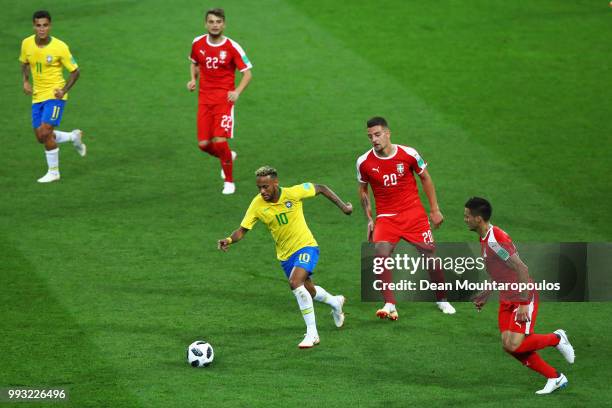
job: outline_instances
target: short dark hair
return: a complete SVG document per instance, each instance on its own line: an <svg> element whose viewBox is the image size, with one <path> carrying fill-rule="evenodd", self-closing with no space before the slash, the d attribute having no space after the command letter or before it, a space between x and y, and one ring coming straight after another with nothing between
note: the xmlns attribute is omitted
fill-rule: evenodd
<svg viewBox="0 0 612 408"><path fill-rule="evenodd" d="M32 21L34 22L36 19L45 18L47 18L51 23L51 16L49 12L45 10L38 10L33 13Z"/></svg>
<svg viewBox="0 0 612 408"><path fill-rule="evenodd" d="M271 166L265 165L256 170L255 175L258 177L264 177L268 176L274 179L276 179L278 175L277 170Z"/></svg>
<svg viewBox="0 0 612 408"><path fill-rule="evenodd" d="M381 126L385 128L388 128L388 124L386 120L382 117L378 116L370 118L367 122L367 127L370 128L376 126Z"/></svg>
<svg viewBox="0 0 612 408"><path fill-rule="evenodd" d="M225 14L224 9L220 8L214 8L207 10L207 11L205 15L205 19L207 19L208 15L212 14L213 15L218 17L224 20L225 22Z"/></svg>
<svg viewBox="0 0 612 408"><path fill-rule="evenodd" d="M465 204L465 208L469 209L472 216L482 216L483 220L487 221L491 218L492 212L492 207L488 200L480 197L471 197Z"/></svg>

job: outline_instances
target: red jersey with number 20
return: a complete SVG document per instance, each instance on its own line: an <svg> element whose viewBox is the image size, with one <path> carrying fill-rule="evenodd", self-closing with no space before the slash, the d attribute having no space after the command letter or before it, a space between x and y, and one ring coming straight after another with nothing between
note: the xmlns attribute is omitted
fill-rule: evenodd
<svg viewBox="0 0 612 408"><path fill-rule="evenodd" d="M236 42L227 37L219 44L210 44L208 34L197 37L193 40L190 59L193 63L198 65L200 70L200 84L199 88L200 96L200 102L207 104L218 104L227 103L227 92L235 89L235 72L237 68L241 73L253 67L241 46Z"/></svg>
<svg viewBox="0 0 612 408"><path fill-rule="evenodd" d="M424 212L418 193L418 187L413 173L420 174L425 170L427 164L414 148L401 145L393 145L395 152L388 157L378 157L373 148L357 159L357 178L359 182L370 184L374 195L377 217L397 214L415 209L420 212Z"/></svg>

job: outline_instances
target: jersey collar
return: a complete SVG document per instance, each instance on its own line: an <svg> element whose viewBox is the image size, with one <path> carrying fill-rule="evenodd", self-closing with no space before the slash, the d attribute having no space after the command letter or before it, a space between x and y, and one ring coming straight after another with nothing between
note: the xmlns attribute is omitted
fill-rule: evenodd
<svg viewBox="0 0 612 408"><path fill-rule="evenodd" d="M372 151L374 155L378 158L382 160L386 160L391 159L397 154L399 149L397 145L393 144L392 145L392 146L395 150L392 154L386 157L382 157L377 155L375 150L372 147Z"/></svg>
<svg viewBox="0 0 612 408"><path fill-rule="evenodd" d="M488 224L490 225L488 230L484 237L481 237L481 242L484 242L488 240L493 229L493 224Z"/></svg>
<svg viewBox="0 0 612 408"><path fill-rule="evenodd" d="M223 45L227 42L227 37L224 37L223 41L222 42L218 44L214 44L209 41L209 36L207 33L206 37L206 41L207 45L211 46L212 47L219 47Z"/></svg>

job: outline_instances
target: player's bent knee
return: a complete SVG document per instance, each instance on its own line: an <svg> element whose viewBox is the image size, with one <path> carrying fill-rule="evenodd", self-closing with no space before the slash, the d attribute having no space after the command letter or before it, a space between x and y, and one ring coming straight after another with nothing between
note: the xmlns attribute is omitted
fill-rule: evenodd
<svg viewBox="0 0 612 408"><path fill-rule="evenodd" d="M36 129L36 132L37 138L41 143L45 143L48 139L53 137L53 127L46 125L41 125L40 127Z"/></svg>
<svg viewBox="0 0 612 408"><path fill-rule="evenodd" d="M208 151L210 147L210 142L207 140L203 140L205 141L199 141L198 144L199 149L203 151L203 152L207 152Z"/></svg>
<svg viewBox="0 0 612 408"><path fill-rule="evenodd" d="M504 341L502 344L503 350L509 353L513 353L519 346L520 345L510 341Z"/></svg>
<svg viewBox="0 0 612 408"><path fill-rule="evenodd" d="M297 279L289 279L289 285L292 290L294 290L299 287L303 285L303 283L298 281Z"/></svg>

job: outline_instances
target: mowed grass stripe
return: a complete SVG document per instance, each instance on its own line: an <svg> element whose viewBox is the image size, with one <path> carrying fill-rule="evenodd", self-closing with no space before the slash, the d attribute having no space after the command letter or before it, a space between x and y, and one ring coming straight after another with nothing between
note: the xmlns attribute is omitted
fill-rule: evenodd
<svg viewBox="0 0 612 408"><path fill-rule="evenodd" d="M452 128L443 135L430 125L426 114L424 124L426 133L419 135L421 111L414 109L405 111L395 128L397 134L404 129L431 141L435 157L451 164L456 177L468 178L474 185L479 178L489 191L502 193L495 202L503 206L505 202L522 203L506 207L513 211L513 217L533 224L539 232L530 237L528 231L519 230L519 237L550 240L581 240L610 238L609 226L593 227L593 221L602 218L603 206L596 206L588 213L574 204L589 195L604 203L610 190L605 176L610 164L600 156L612 139L603 137L609 124L601 121L611 102L604 97L605 76L598 74L611 58L596 46L586 54L582 45L603 37L610 28L605 22L610 12L600 7L574 3L540 2L527 5L480 2L460 3L446 2L410 4L402 6L389 1L385 6L363 4L345 8L342 12L353 24L342 24L329 4L317 10L305 2L291 3L316 20L325 31L393 77L447 121L466 131L470 139L456 139ZM517 170L499 176L491 165L500 160L509 163ZM551 197L543 201L521 185L527 180ZM380 94L391 95L376 74L371 81L355 80L356 84L379 84ZM482 156L469 150L475 143L486 146L490 154ZM563 230L563 235L548 233L554 223L554 229ZM380 43L385 43L384 53L378 52Z"/></svg>
<svg viewBox="0 0 612 408"><path fill-rule="evenodd" d="M2 369L0 373L0 383L5 387L66 388L70 396L70 406L141 406L130 390L117 383L117 369L108 358L106 350L92 342L90 327L78 323L78 319L62 305L62 301L50 287L48 277L38 271L26 254L6 239L0 239L0 250L4 254L1 270L3 279L2 298L2 319L4 323L3 335L0 341L2 345ZM58 277L51 277L55 282Z"/></svg>
<svg viewBox="0 0 612 408"><path fill-rule="evenodd" d="M185 53L175 45L184 37L188 44L201 27L191 3L181 2L168 7L160 1L106 16L98 22L109 39L146 38L151 23L164 31L157 49L134 55L129 69L155 60L156 51L176 48L155 78L163 92L157 94L121 66L97 66L95 75L77 86L95 92L100 78L116 81L99 89L96 104L81 104L75 92L71 123L85 122L100 135L93 143L92 160L81 166L92 174L78 172L80 163L66 151L67 177L47 191L19 183L17 201L5 203L7 214L25 214L24 219L5 217L4 222L21 249L36 241L37 252L31 255L32 261L53 285L53 290L113 365L119 383L136 394L143 405L268 406L272 403L288 405L378 406L382 400L394 404L461 401L467 406L475 400L498 405L501 399L533 403L534 374L525 372L499 350L494 307L476 315L468 304L459 306L460 314L451 322L430 304L402 305L402 320L391 326L372 318L376 305L358 303L359 244L363 236L363 219L345 217L323 199L306 201L306 215L322 248L322 258L314 278L326 288L349 295L347 328L337 332L325 306L316 306L323 346L307 354L296 349L304 325L276 261L269 235L261 224L227 255L214 251L214 242L236 226L254 193L251 170L268 161L280 168L284 185L309 180L327 183L342 194L355 197L354 159L368 147L362 124L380 98L355 90L346 68L355 56L311 21L283 3L269 2L248 11L238 3L228 3L228 34L242 43L255 65L255 80L238 104L240 133L232 144L239 147L238 175L239 191L235 197L220 197L217 163L195 150L194 131L195 96L184 93ZM542 315L543 330L549 320L588 334L589 328L574 323L600 319L604 310L573 308L565 310L553 304ZM193 370L184 363L185 346L200 336L214 343L218 358L212 370ZM591 382L539 404L545 406L576 399L591 401L589 394L603 395L597 382ZM429 107L403 101L404 89L400 97L385 104L395 116L419 106L426 112L419 128L427 133ZM488 386L498 370L525 375L512 383ZM591 368L572 379L605 378L605 371ZM97 112L95 106L114 107L112 121ZM50 215L38 216L40 202L54 203ZM294 392L305 385L317 390L306 403L304 394ZM362 61L355 67L375 77L380 73ZM474 360L474 340L490 366ZM438 172L437 151L422 152ZM138 42L124 41L126 56L138 48ZM598 354L583 346L585 360L592 362ZM385 75L383 83L394 90L398 82ZM32 146L19 145L21 155L33 153ZM588 339L596 344L606 337L591 333ZM554 350L546 353L556 365L560 360ZM85 50L88 61L95 57L95 50ZM447 224L437 237L454 228ZM113 390L99 392L111 399ZM114 24L123 27L113 34Z"/></svg>

